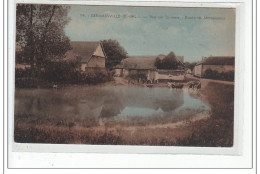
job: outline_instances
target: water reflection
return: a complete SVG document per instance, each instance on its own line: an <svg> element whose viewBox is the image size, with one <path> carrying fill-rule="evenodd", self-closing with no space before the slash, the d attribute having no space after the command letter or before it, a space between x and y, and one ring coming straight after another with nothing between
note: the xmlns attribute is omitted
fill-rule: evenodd
<svg viewBox="0 0 260 174"><path fill-rule="evenodd" d="M90 87L86 88L78 87L70 87L63 90L57 91L46 89L16 89L15 100L15 114L17 117L21 117L25 115L31 115L36 119L43 119L47 118L58 119L72 119L79 121L85 121L89 119L100 119L98 118L113 119L123 117L125 118L134 116L135 117L162 116L180 116L186 114L195 114L209 109L207 105L200 100L200 98L196 98L187 91L164 88L156 88L126 87Z"/></svg>

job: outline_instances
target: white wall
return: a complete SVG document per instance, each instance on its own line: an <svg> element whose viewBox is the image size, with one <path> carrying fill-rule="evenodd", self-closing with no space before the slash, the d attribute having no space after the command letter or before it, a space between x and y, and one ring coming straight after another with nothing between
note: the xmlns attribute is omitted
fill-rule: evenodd
<svg viewBox="0 0 260 174"><path fill-rule="evenodd" d="M201 63L200 65L196 65L194 68L194 75L197 76L201 77L202 67Z"/></svg>

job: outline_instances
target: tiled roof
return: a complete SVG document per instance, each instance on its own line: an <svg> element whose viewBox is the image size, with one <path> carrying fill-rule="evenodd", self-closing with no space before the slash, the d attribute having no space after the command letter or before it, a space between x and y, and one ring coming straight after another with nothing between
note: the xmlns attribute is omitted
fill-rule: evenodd
<svg viewBox="0 0 260 174"><path fill-rule="evenodd" d="M156 68L154 64L157 56L132 56L128 58L127 58L122 61L123 68L128 69L156 69Z"/></svg>
<svg viewBox="0 0 260 174"><path fill-rule="evenodd" d="M212 56L207 58L206 58L199 63L197 64L210 65L234 65L235 63L235 57L233 56Z"/></svg>
<svg viewBox="0 0 260 174"><path fill-rule="evenodd" d="M75 55L81 58L81 62L85 62L84 63L89 61L92 55L100 43L101 42L88 42L78 41L75 41L71 42L72 51L71 49L70 52L72 52L67 55Z"/></svg>

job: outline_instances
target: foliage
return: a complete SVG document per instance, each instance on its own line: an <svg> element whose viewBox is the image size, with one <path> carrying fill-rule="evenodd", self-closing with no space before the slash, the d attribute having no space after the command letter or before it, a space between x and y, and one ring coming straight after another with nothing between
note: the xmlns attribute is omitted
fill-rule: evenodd
<svg viewBox="0 0 260 174"><path fill-rule="evenodd" d="M207 69L204 74L204 77L207 78L220 80L233 81L234 81L234 71L224 72L219 72L215 70L209 69Z"/></svg>
<svg viewBox="0 0 260 174"><path fill-rule="evenodd" d="M156 58L155 65L158 69L178 69L179 64L177 60L177 58L174 52L170 52L166 57L161 60L159 57Z"/></svg>
<svg viewBox="0 0 260 174"><path fill-rule="evenodd" d="M190 69L193 70L193 69L198 62L184 62L185 67Z"/></svg>
<svg viewBox="0 0 260 174"><path fill-rule="evenodd" d="M30 77L31 75L31 69L30 68L22 69L17 69L19 68L15 69L15 78L17 78Z"/></svg>
<svg viewBox="0 0 260 174"><path fill-rule="evenodd" d="M118 41L109 39L110 40L104 40L101 42L102 44L107 57L106 63L106 67L107 69L111 69L114 66L118 64L124 59L127 57L127 53L124 48L120 45Z"/></svg>
<svg viewBox="0 0 260 174"><path fill-rule="evenodd" d="M69 7L62 5L48 5L26 4L18 4L16 11L16 45L20 53L18 53L17 59L22 59L27 63L31 64L32 73L36 67L40 69L47 59L49 60L63 57L67 51L71 49L70 44L69 38L65 35L64 28L69 21L68 15ZM18 63L20 60L17 60Z"/></svg>
<svg viewBox="0 0 260 174"><path fill-rule="evenodd" d="M80 78L80 83L87 84L95 84L107 82L111 80L111 78L107 73L96 71L92 71L94 72L87 72L81 73Z"/></svg>
<svg viewBox="0 0 260 174"><path fill-rule="evenodd" d="M41 78L47 81L54 83L76 83L79 79L79 74L80 74L78 70L80 65L80 62L77 60L73 60L69 61L50 61L46 62L45 67L41 74Z"/></svg>

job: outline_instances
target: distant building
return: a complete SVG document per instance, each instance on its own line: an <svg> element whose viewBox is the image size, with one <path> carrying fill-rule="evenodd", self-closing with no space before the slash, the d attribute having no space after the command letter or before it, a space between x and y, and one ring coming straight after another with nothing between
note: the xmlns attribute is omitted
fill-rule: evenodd
<svg viewBox="0 0 260 174"><path fill-rule="evenodd" d="M160 56L131 56L123 60L122 60L120 64L114 67L115 72L114 76L120 76L124 77L133 76L137 75L141 77L145 77L146 79L147 80L151 82L156 81L172 81L176 80L176 81L180 80L184 80L184 70L167 70L157 69L155 65L156 58L158 57L162 59L166 56L163 55L158 55ZM178 60L181 64L182 64L180 60Z"/></svg>
<svg viewBox="0 0 260 174"><path fill-rule="evenodd" d="M193 71L194 75L195 76L199 77L203 77L205 72L207 69L211 69L211 70L219 72L219 73L224 72L234 71L235 67L235 57L233 56L210 56L212 57L205 58L199 63L195 66Z"/></svg>
<svg viewBox="0 0 260 174"><path fill-rule="evenodd" d="M95 70L105 70L106 55L102 45L100 42L89 42L73 41L72 43L71 41L72 50L68 51L67 56L68 57L77 57L77 59L80 59L81 65L81 71L86 72L84 71Z"/></svg>
<svg viewBox="0 0 260 174"><path fill-rule="evenodd" d="M121 72L120 72L123 77L125 77L138 74L140 75L147 76L147 77L151 76L156 69L155 65L154 65L156 57L157 56L131 56L121 61L121 63L116 68L121 67Z"/></svg>

